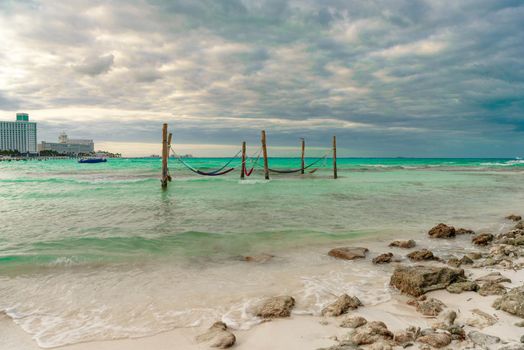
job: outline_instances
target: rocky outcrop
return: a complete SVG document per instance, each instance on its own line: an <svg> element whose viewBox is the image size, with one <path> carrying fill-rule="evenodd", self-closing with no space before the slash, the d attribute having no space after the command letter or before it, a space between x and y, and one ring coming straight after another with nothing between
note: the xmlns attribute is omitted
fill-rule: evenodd
<svg viewBox="0 0 524 350"><path fill-rule="evenodd" d="M512 260L511 259L503 258L492 256L488 256L486 259L477 261L474 263L472 267L476 268L483 267L496 267L500 268L509 269L514 268L514 265Z"/></svg>
<svg viewBox="0 0 524 350"><path fill-rule="evenodd" d="M492 306L496 309L499 309L519 317L524 318L524 285L512 289L500 298L496 299Z"/></svg>
<svg viewBox="0 0 524 350"><path fill-rule="evenodd" d="M476 232L470 229L458 228L460 229L456 229L456 235L472 234L476 234L474 233Z"/></svg>
<svg viewBox="0 0 524 350"><path fill-rule="evenodd" d="M416 242L413 240L396 240L392 242L388 245L391 247L405 248L407 249L412 248L416 246Z"/></svg>
<svg viewBox="0 0 524 350"><path fill-rule="evenodd" d="M223 349L228 348L234 345L236 341L235 335L229 331L227 325L222 322L215 322L206 332L196 337L196 341L200 343L203 342L210 342L209 346Z"/></svg>
<svg viewBox="0 0 524 350"><path fill-rule="evenodd" d="M418 342L426 344L431 346L435 348L441 348L446 346L450 344L452 340L452 338L450 334L446 333L440 333L434 332L436 333L432 333L419 337L417 340Z"/></svg>
<svg viewBox="0 0 524 350"><path fill-rule="evenodd" d="M511 283L511 279L507 278L509 277L504 276L499 272L493 272L475 279L476 282L490 282L501 283L506 282Z"/></svg>
<svg viewBox="0 0 524 350"><path fill-rule="evenodd" d="M440 314L438 318L438 321L443 324L447 326L449 326L453 325L457 317L457 315L456 311L448 309Z"/></svg>
<svg viewBox="0 0 524 350"><path fill-rule="evenodd" d="M346 294L343 294L334 302L326 307L322 311L322 315L327 316L337 316L341 315L345 313L350 309L355 309L362 305L361 301L356 297L352 297Z"/></svg>
<svg viewBox="0 0 524 350"><path fill-rule="evenodd" d="M387 326L383 322L377 321L372 321L356 329L351 338L352 342L358 345L372 344L376 342L382 341L393 340L393 333L387 329Z"/></svg>
<svg viewBox="0 0 524 350"><path fill-rule="evenodd" d="M338 344L327 348L320 348L316 350L361 350L359 347L352 342L350 341L343 341Z"/></svg>
<svg viewBox="0 0 524 350"><path fill-rule="evenodd" d="M434 298L430 298L423 300L414 300L408 304L416 306L416 311L426 316L437 316L444 308L446 305L439 300Z"/></svg>
<svg viewBox="0 0 524 350"><path fill-rule="evenodd" d="M393 253L389 252L387 253L383 253L372 259L372 262L375 264L379 264L390 263L393 257Z"/></svg>
<svg viewBox="0 0 524 350"><path fill-rule="evenodd" d="M513 258L517 258L521 256L524 256L524 250L520 247L518 245L500 244L496 244L491 247L489 253L490 256L496 259L503 259L507 257Z"/></svg>
<svg viewBox="0 0 524 350"><path fill-rule="evenodd" d="M518 222L518 221L522 220L522 217L519 215L512 214L508 215L505 219Z"/></svg>
<svg viewBox="0 0 524 350"><path fill-rule="evenodd" d="M456 268L457 268L464 264L465 265L470 265L474 263L474 261L466 255L459 259L455 258L448 259L447 264Z"/></svg>
<svg viewBox="0 0 524 350"><path fill-rule="evenodd" d="M472 281L466 281L462 282L459 282L453 283L446 287L446 290L451 293L458 294L467 291L477 291L479 287L477 283Z"/></svg>
<svg viewBox="0 0 524 350"><path fill-rule="evenodd" d="M455 237L456 233L455 227L446 225L446 224L441 223L429 230L428 235L432 238L450 238Z"/></svg>
<svg viewBox="0 0 524 350"><path fill-rule="evenodd" d="M367 320L363 317L359 316L349 316L340 323L340 327L345 328L357 328L366 324Z"/></svg>
<svg viewBox="0 0 524 350"><path fill-rule="evenodd" d="M481 233L483 234L476 235L476 236L472 238L472 243L482 246L488 245L492 240L493 242L494 237L492 234L488 233Z"/></svg>
<svg viewBox="0 0 524 350"><path fill-rule="evenodd" d="M491 326L497 323L497 319L493 316L481 310L477 309L473 309L472 311L473 317L466 320L465 322L468 326L475 327L480 329Z"/></svg>
<svg viewBox="0 0 524 350"><path fill-rule="evenodd" d="M414 342L420 334L420 328L418 327L411 326L407 328L407 329L395 332L394 335L393 340L396 345L404 347Z"/></svg>
<svg viewBox="0 0 524 350"><path fill-rule="evenodd" d="M257 306L255 313L256 316L267 319L286 317L290 317L291 311L295 304L294 298L290 296L278 296L276 297L272 297L265 300Z"/></svg>
<svg viewBox="0 0 524 350"><path fill-rule="evenodd" d="M440 313L438 317L438 322L432 325L432 330L439 330L437 329L443 330L449 333L452 339L452 340L456 340L463 341L466 337L465 330L464 332L463 326L454 324L457 317L456 311L447 309Z"/></svg>
<svg viewBox="0 0 524 350"><path fill-rule="evenodd" d="M416 266L400 266L396 268L390 280L390 284L401 291L403 293L417 297L432 290L443 289L453 283L458 282L466 281L463 269L453 269L445 267L431 267L418 265Z"/></svg>
<svg viewBox="0 0 524 350"><path fill-rule="evenodd" d="M348 260L352 260L366 257L366 253L369 251L367 248L361 247L338 247L340 248L335 248L329 251L327 255L340 259Z"/></svg>
<svg viewBox="0 0 524 350"><path fill-rule="evenodd" d="M496 344L500 342L500 338L495 336L488 335L477 331L472 331L468 333L468 335L469 339L475 344L483 348L492 348L489 346Z"/></svg>
<svg viewBox="0 0 524 350"><path fill-rule="evenodd" d="M414 251L408 254L407 255L408 258L413 261L418 261L435 260L439 260L431 251L426 249L424 249L420 250Z"/></svg>
<svg viewBox="0 0 524 350"><path fill-rule="evenodd" d="M482 284L479 288L477 292L481 295L483 296L496 295L502 295L506 293L506 288L500 284L496 282L489 281Z"/></svg>
<svg viewBox="0 0 524 350"><path fill-rule="evenodd" d="M504 244L516 246L520 246L524 245L524 229L520 228L522 229L514 229L510 231L504 233L498 234L494 242L495 243L500 244ZM524 222L524 221L520 221L519 224Z"/></svg>
<svg viewBox="0 0 524 350"><path fill-rule="evenodd" d="M483 256L481 252L469 252L471 253L467 253L466 256L473 260L477 260L482 258L482 256Z"/></svg>

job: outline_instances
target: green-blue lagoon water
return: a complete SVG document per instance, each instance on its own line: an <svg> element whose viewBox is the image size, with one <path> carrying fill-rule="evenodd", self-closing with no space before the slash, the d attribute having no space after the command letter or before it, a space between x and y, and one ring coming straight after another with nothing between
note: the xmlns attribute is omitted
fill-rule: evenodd
<svg viewBox="0 0 524 350"><path fill-rule="evenodd" d="M173 180L166 191L161 189L159 179L161 159L112 159L102 164L80 164L73 160L0 162L0 308L45 348L84 341L149 335L168 330L223 319L236 328L246 328L260 321L249 312L256 300L269 295L289 293L297 297L297 313L318 313L324 304L323 296L344 292L359 296L365 303L378 303L390 297L386 278L363 263L336 261L325 254L330 248L348 243L370 247L370 256L387 251L387 242L400 238L415 238L420 246L439 250L440 255L451 254L463 240L436 245L425 239L425 233L432 225L442 222L483 231L497 232L510 224L502 219L507 213L524 213L524 161L508 159L349 159L338 159L339 179L332 180L331 159L319 162L320 168L312 174L273 174L270 181L265 181L259 166L245 181L240 181L238 169L223 176L207 177L194 174L174 159L170 160ZM228 160L217 158L185 159L193 167L204 170L216 169ZM301 160L290 158L270 158L270 167L281 169L298 167ZM271 254L275 257L265 263L247 262L241 257Z"/></svg>

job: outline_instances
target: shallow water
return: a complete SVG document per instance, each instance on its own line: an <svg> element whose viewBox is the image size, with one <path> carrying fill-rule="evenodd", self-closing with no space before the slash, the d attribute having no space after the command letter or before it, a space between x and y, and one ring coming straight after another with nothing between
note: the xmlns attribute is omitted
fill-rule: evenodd
<svg viewBox="0 0 524 350"><path fill-rule="evenodd" d="M399 237L416 237L421 244L451 255L464 240L434 243L422 240L427 229L440 221L480 230L497 231L509 224L500 219L511 212L524 213L524 161L508 159L338 159L339 180L331 179L330 160L318 162L321 168L312 175L276 175L266 182L260 170L242 182L236 170L222 177L199 177L171 159L174 180L165 192L159 185L160 159L111 159L104 164L78 164L74 160L11 162L0 162L0 307L43 346L48 347L83 341L148 335L178 327L189 326L222 318L237 328L247 328L259 321L250 312L252 305L263 296L288 293L298 297L297 313L316 313L336 295L345 292L359 296L366 303L378 303L391 297L383 267L371 270L368 262L340 262L325 255L328 248L349 242L370 247L371 255L384 252L386 243ZM227 159L187 159L192 166L202 169L218 168ZM275 254L275 258L266 264L246 263L239 257L261 253ZM299 159L270 159L273 168L298 167Z"/></svg>

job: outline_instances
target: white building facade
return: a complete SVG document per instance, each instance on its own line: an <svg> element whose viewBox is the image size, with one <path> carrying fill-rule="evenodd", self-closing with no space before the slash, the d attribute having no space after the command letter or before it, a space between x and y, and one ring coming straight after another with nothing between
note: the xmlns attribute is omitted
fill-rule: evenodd
<svg viewBox="0 0 524 350"><path fill-rule="evenodd" d="M69 139L66 133L61 133L58 139L59 143L48 142L42 141L38 147L40 152L43 151L54 151L60 154L75 155L82 154L86 154L94 152L94 144L93 140L87 139Z"/></svg>
<svg viewBox="0 0 524 350"><path fill-rule="evenodd" d="M26 113L16 113L16 121L0 121L0 150L7 151L17 151L24 154L31 153L37 153L37 123L29 121L29 115Z"/></svg>

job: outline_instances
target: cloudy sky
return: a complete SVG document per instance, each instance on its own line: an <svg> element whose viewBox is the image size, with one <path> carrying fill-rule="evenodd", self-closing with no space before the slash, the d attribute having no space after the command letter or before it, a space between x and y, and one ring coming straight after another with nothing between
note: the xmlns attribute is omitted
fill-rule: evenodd
<svg viewBox="0 0 524 350"><path fill-rule="evenodd" d="M16 112L29 112L32 120L39 122L39 140L53 141L63 129L73 137L94 138L98 147L133 155L157 153L162 121L168 122L174 131L175 143L181 151L202 155L228 155L245 139L253 149L259 142L259 131L265 127L273 155L293 155L301 137L305 137L312 153L329 146L331 135L336 133L342 156L524 156L524 1L514 0L322 0L111 0L26 1L0 0L0 119L12 120Z"/></svg>

